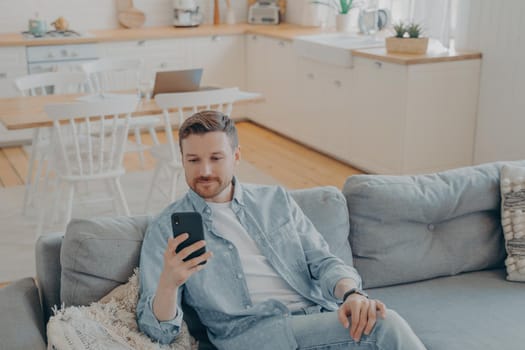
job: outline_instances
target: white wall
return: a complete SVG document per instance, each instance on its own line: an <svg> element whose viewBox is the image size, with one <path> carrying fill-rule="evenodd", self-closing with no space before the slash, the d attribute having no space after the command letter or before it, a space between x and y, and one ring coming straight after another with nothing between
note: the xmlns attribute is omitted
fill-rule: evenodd
<svg viewBox="0 0 525 350"><path fill-rule="evenodd" d="M483 53L482 63L480 96L479 101L474 162L479 163L491 161L525 159L525 35L523 35L523 23L525 12L525 1L521 0L460 0L461 7L458 16L456 47L461 48L467 48L479 50Z"/></svg>
<svg viewBox="0 0 525 350"><path fill-rule="evenodd" d="M28 19L35 17L35 13L39 12L39 18L45 19L49 24L61 15L69 21L71 29L82 31L92 29L106 29L118 27L116 4L115 0L0 0L0 32L16 32L27 30ZM134 0L134 6L147 14L145 26L172 25L172 11L171 0ZM235 10L237 22L245 22L247 18L247 0L230 0ZM199 0L205 17L205 23L213 23L213 0ZM224 0L220 0L222 21L225 20L226 7Z"/></svg>

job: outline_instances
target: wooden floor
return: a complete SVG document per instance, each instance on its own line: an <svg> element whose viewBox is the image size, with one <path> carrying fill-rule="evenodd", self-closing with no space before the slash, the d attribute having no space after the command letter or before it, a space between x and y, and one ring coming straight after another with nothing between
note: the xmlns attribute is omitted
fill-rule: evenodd
<svg viewBox="0 0 525 350"><path fill-rule="evenodd" d="M250 122L237 122L240 141L242 158L255 166L260 170L271 176L290 189L306 188L316 186L331 185L341 188L345 180L349 175L362 173L361 171L317 152L269 130ZM11 147L7 148L0 148L0 187L6 187L24 184L29 164L27 155L22 147ZM127 171L143 170L140 165L137 154L126 154L124 162ZM147 169L152 169L155 164L154 159L146 152L145 164ZM152 141L148 134L142 134L143 142L151 145ZM165 142L166 137L165 133L159 133L160 143Z"/></svg>

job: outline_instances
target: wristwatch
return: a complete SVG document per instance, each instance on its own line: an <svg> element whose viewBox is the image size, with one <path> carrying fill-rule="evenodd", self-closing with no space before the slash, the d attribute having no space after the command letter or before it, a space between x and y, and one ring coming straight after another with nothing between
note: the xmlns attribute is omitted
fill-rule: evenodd
<svg viewBox="0 0 525 350"><path fill-rule="evenodd" d="M344 303L349 296L355 293L365 297L366 298L368 298L369 297L367 293L357 288L353 288L349 290L343 295L342 302Z"/></svg>

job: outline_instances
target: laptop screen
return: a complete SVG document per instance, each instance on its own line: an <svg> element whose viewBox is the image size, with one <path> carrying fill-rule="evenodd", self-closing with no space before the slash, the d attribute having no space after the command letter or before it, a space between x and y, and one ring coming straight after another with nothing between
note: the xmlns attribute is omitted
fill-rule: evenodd
<svg viewBox="0 0 525 350"><path fill-rule="evenodd" d="M160 71L156 73L155 82L153 90L152 97L160 93L167 93L186 92L199 90L203 70L202 68L193 69L172 71Z"/></svg>

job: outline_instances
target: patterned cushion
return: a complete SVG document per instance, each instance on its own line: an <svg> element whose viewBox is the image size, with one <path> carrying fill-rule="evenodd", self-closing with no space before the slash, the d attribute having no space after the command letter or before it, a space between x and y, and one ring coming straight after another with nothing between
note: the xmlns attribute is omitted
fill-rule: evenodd
<svg viewBox="0 0 525 350"><path fill-rule="evenodd" d="M502 203L501 207L502 225L504 233L506 250L509 255L505 261L507 271L507 280L525 282L525 167L508 166L504 166L501 173L501 189Z"/></svg>

